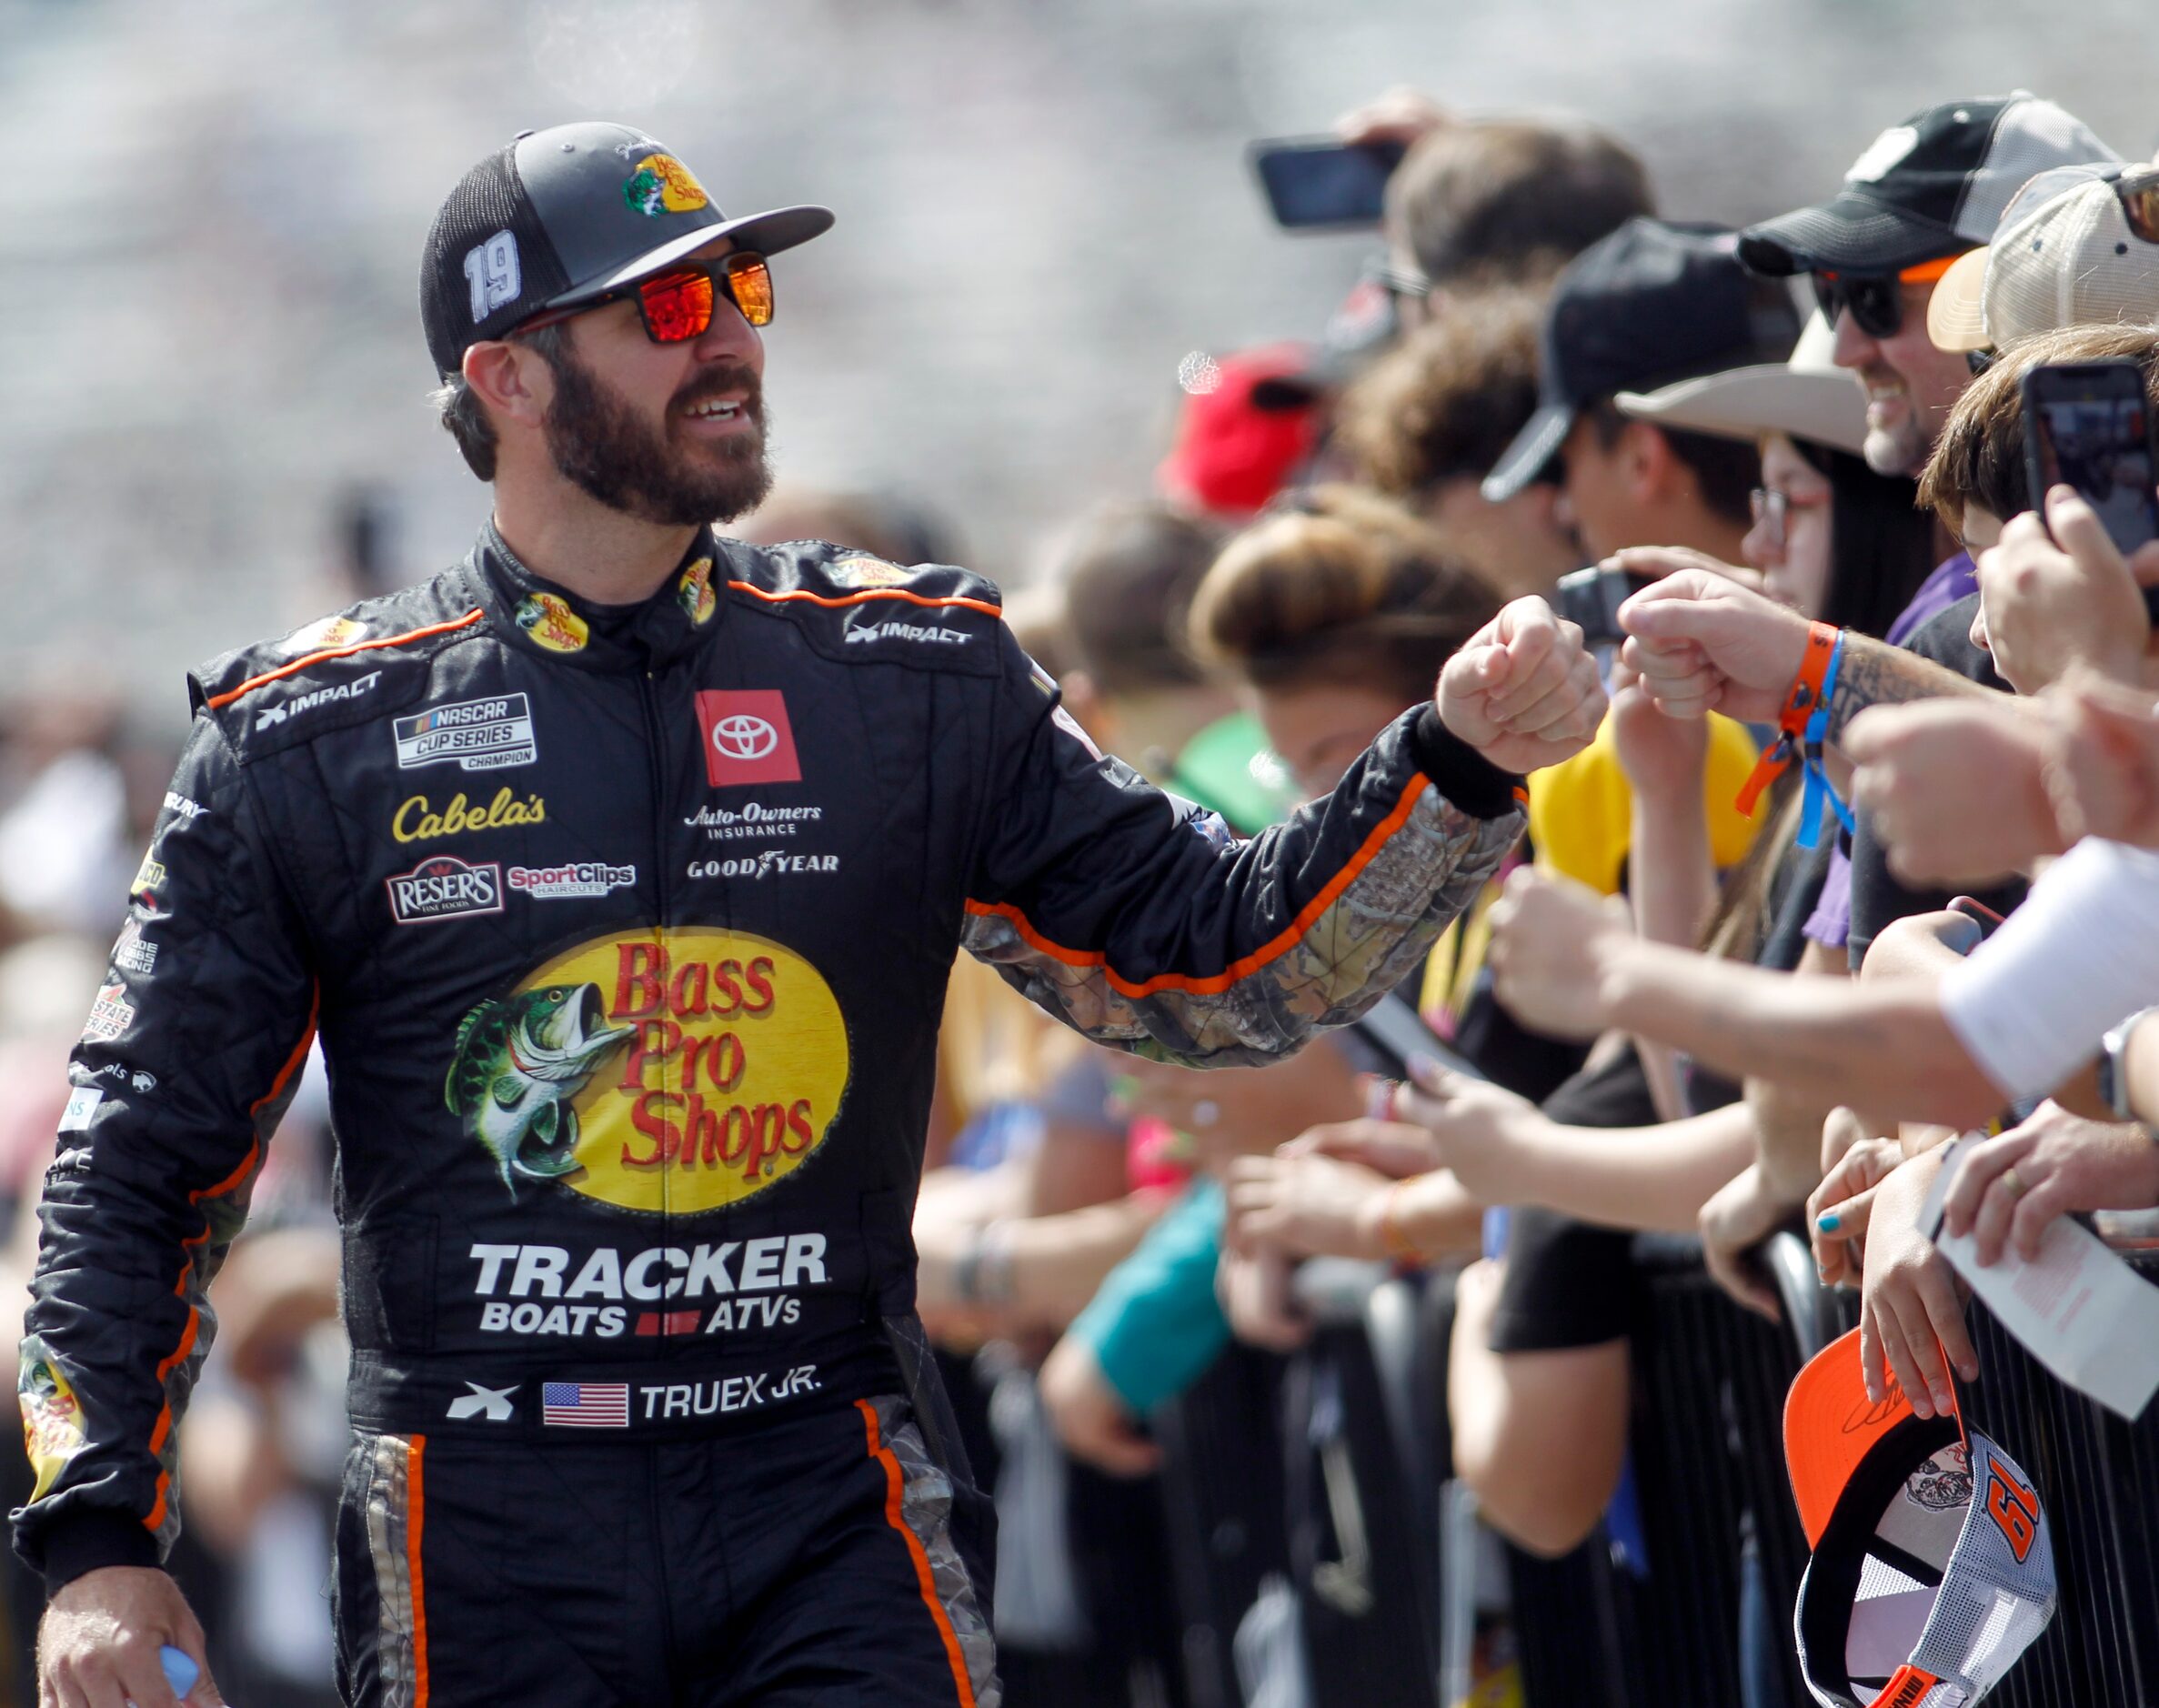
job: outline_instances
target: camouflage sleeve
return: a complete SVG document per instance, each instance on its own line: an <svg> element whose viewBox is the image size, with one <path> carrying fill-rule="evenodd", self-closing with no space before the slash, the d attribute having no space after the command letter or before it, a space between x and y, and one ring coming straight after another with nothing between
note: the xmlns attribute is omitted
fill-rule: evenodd
<svg viewBox="0 0 2159 1708"><path fill-rule="evenodd" d="M1405 714L1386 728L1333 793L1246 843L1235 843L1216 819L1163 794L1116 760L1100 757L1057 704L1054 687L1006 638L1013 664L1000 685L1002 738L968 902L963 945L1038 1004L1094 1040L1152 1058L1197 1065L1257 1064L1293 1052L1318 1030L1351 1022L1412 970L1442 929L1469 905L1513 846L1525 825L1517 779L1493 768L1448 732L1430 707Z"/></svg>
<svg viewBox="0 0 2159 1708"><path fill-rule="evenodd" d="M241 1223L266 1141L289 1098L313 1032L315 995L297 923L273 877L246 781L214 722L199 718L158 820L103 984L70 1064L70 1096L40 1209L43 1233L22 1350L20 1402L35 1481L30 1502L14 1513L16 1551L53 1588L101 1565L156 1563L176 1538L176 1428L215 1330L205 1292Z"/></svg>

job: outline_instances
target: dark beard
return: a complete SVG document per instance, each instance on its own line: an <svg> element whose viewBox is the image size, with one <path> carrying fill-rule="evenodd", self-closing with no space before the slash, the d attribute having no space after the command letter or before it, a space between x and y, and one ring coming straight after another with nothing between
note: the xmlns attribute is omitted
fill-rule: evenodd
<svg viewBox="0 0 2159 1708"><path fill-rule="evenodd" d="M640 422L566 347L552 360L556 392L543 421L547 443L558 472L599 503L644 521L665 526L692 526L726 521L757 507L768 493L773 478L765 455L766 420L758 377L746 367L732 365L703 372L669 403L669 420L678 407L732 389L746 392L743 408L758 431L721 442L715 447L725 460L719 467L691 466L687 455L669 447L664 435Z"/></svg>

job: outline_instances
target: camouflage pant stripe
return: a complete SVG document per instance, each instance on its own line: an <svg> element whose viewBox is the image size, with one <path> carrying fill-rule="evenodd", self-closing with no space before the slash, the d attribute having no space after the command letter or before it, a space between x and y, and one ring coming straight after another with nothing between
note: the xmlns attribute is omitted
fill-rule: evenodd
<svg viewBox="0 0 2159 1708"><path fill-rule="evenodd" d="M377 1600L379 1624L378 1664L380 1698L386 1708L426 1708L427 1697L424 1602L418 1559L423 1512L421 1470L424 1438L383 1434L371 1442L364 1509Z"/></svg>
<svg viewBox="0 0 2159 1708"><path fill-rule="evenodd" d="M947 1472L932 1459L914 1422L906 1420L907 1403L897 1395L855 1402L864 1416L870 1455L883 1462L889 1483L887 1519L908 1542L921 1580L922 1593L950 1656L959 1708L1002 1708L1001 1686L996 1674L994 1641L973 1583L951 1535L952 1483Z"/></svg>

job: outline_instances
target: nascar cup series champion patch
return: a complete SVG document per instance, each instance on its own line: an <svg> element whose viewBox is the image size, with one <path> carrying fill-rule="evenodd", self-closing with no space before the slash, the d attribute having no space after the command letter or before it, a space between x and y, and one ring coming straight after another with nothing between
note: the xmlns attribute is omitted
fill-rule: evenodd
<svg viewBox="0 0 2159 1708"><path fill-rule="evenodd" d="M1826 1348L1802 1371L1788 1396L1784 1421L1788 1466L1803 1526L1813 1553L1798 1598L1795 1623L1801 1668L1813 1696L1826 1708L1963 1708L1986 1694L2050 1622L2057 1602L2049 1524L2032 1480L1998 1445L1955 1416L1920 1419L1897 1386L1879 1403L1864 1393L1857 1330Z"/></svg>

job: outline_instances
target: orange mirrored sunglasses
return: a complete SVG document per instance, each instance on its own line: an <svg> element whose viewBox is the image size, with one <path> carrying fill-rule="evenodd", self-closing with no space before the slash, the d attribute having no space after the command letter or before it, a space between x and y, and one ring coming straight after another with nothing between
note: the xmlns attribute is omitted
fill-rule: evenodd
<svg viewBox="0 0 2159 1708"><path fill-rule="evenodd" d="M657 344L673 344L694 340L709 329L718 302L723 295L753 327L768 327L774 317L775 297L769 267L763 256L745 251L728 254L716 261L686 263L626 287L570 306L543 312L512 328L506 336L515 336L555 324L612 301L629 300L636 304L647 336Z"/></svg>

